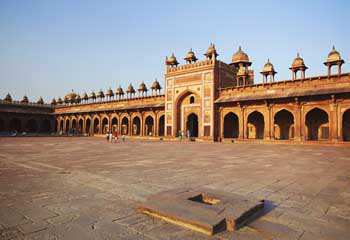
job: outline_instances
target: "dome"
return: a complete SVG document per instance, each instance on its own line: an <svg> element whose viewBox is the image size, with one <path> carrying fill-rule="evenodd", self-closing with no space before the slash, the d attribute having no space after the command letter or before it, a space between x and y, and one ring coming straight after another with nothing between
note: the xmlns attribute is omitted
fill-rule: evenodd
<svg viewBox="0 0 350 240"><path fill-rule="evenodd" d="M12 102L12 98L10 94L8 93L4 99L4 101L8 102Z"/></svg>
<svg viewBox="0 0 350 240"><path fill-rule="evenodd" d="M120 95L124 95L124 92L122 88L121 87L120 85L116 90L115 94L116 92L116 95L122 96Z"/></svg>
<svg viewBox="0 0 350 240"><path fill-rule="evenodd" d="M340 53L336 50L334 46L333 47L331 51L328 55L326 62L331 63L329 62L333 62L344 61L341 58L341 57Z"/></svg>
<svg viewBox="0 0 350 240"><path fill-rule="evenodd" d="M53 98L51 102L51 105L56 105L57 103L55 98Z"/></svg>
<svg viewBox="0 0 350 240"><path fill-rule="evenodd" d="M37 102L37 104L44 104L43 98L41 97L40 97Z"/></svg>
<svg viewBox="0 0 350 240"><path fill-rule="evenodd" d="M73 102L77 96L77 95L72 89L72 92L68 94L64 97L65 101L67 100L68 101L72 101Z"/></svg>
<svg viewBox="0 0 350 240"><path fill-rule="evenodd" d="M238 50L232 57L232 63L240 63L244 62L249 63L249 58L247 54L243 51L242 50L240 45L238 49Z"/></svg>
<svg viewBox="0 0 350 240"><path fill-rule="evenodd" d="M131 94L136 92L135 91L135 90L133 86L132 85L131 83L128 87L126 92Z"/></svg>
<svg viewBox="0 0 350 240"><path fill-rule="evenodd" d="M299 53L297 53L297 56L294 60L292 64L292 67L290 68L293 68L306 67L303 59L301 58Z"/></svg>
<svg viewBox="0 0 350 240"><path fill-rule="evenodd" d="M166 65L175 66L173 65L177 66L179 64L173 52L172 55L168 58L167 56L166 59Z"/></svg>
<svg viewBox="0 0 350 240"><path fill-rule="evenodd" d="M141 92L147 92L148 90L145 83L143 81L139 86L139 87L138 91Z"/></svg>
<svg viewBox="0 0 350 240"><path fill-rule="evenodd" d="M192 62L196 62L198 60L195 55L195 54L192 50L192 48L191 48L184 59L185 61L186 59L186 61L191 63Z"/></svg>
<svg viewBox="0 0 350 240"><path fill-rule="evenodd" d="M63 104L63 100L59 97L57 101L58 104Z"/></svg>
<svg viewBox="0 0 350 240"><path fill-rule="evenodd" d="M215 44L211 43L207 50L208 51L204 54L206 57L211 59L213 55L216 57L218 56L217 52L215 48Z"/></svg>
<svg viewBox="0 0 350 240"><path fill-rule="evenodd" d="M27 104L28 103L29 103L28 97L25 95L24 94L22 101L21 99L21 103Z"/></svg>
<svg viewBox="0 0 350 240"><path fill-rule="evenodd" d="M104 98L104 94L102 90L100 88L100 92L99 90L98 93L96 95L97 98Z"/></svg>
<svg viewBox="0 0 350 240"><path fill-rule="evenodd" d="M94 99L96 98L96 95L94 91L93 90L90 94L89 98Z"/></svg>
<svg viewBox="0 0 350 240"><path fill-rule="evenodd" d="M108 96L114 96L114 94L111 88L109 88L106 93L105 95Z"/></svg>
<svg viewBox="0 0 350 240"><path fill-rule="evenodd" d="M83 98L84 100L88 100L88 98L89 98L87 93L85 92L84 91Z"/></svg>
<svg viewBox="0 0 350 240"><path fill-rule="evenodd" d="M152 90L160 90L161 88L160 84L157 80L157 78L153 83L151 87Z"/></svg>
<svg viewBox="0 0 350 240"><path fill-rule="evenodd" d="M265 64L261 73L271 73L271 72L275 73L274 67L272 63L271 63L269 59L268 60L266 64Z"/></svg>

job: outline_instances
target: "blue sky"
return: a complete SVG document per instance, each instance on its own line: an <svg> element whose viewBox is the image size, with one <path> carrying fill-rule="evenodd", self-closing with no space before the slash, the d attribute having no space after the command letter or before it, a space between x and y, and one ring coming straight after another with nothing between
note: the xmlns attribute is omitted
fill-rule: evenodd
<svg viewBox="0 0 350 240"><path fill-rule="evenodd" d="M36 0L0 0L0 98L4 98L8 91L16 99L21 99L25 93L34 102L41 96L48 102L54 97L63 96L72 89L80 94L86 91L113 88L120 84L125 87L131 82L136 86L143 81L150 85L156 77L164 85L164 58L174 52L180 62L190 47L201 60L210 42L214 42L220 55L219 59L229 63L232 55L240 45L247 52L253 63L252 67L255 71L256 81L262 80L258 73L269 57L277 70L277 80L290 79L289 67L298 50L308 66L307 76L325 74L326 70L323 63L333 43L346 61L344 71L349 72L350 46L349 42L350 32L350 1L344 1L219 1L116 1L62 0L58 1Z"/></svg>

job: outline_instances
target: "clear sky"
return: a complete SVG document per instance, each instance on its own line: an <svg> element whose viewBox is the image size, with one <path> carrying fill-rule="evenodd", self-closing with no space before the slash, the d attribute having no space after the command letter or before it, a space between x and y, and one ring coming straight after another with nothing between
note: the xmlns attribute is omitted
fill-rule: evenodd
<svg viewBox="0 0 350 240"><path fill-rule="evenodd" d="M149 85L156 78L164 85L164 58L174 52L181 64L188 49L192 48L201 60L211 41L216 44L220 60L230 63L232 55L240 44L250 57L257 81L261 81L260 70L269 57L277 70L276 80L290 79L289 67L298 50L309 68L306 76L325 74L326 69L323 63L333 44L345 60L344 71L350 72L350 1L298 1L235 1L231 0L223 1L186 0L180 1L133 1L129 0L117 1L62 0L58 1L38 0L0 0L0 98L4 98L8 91L16 99L21 99L26 93L30 100L36 101L40 95L48 102L54 97L62 97L72 89L79 93L104 90L110 87L114 89L120 84L125 88L131 81L136 88L142 81Z"/></svg>

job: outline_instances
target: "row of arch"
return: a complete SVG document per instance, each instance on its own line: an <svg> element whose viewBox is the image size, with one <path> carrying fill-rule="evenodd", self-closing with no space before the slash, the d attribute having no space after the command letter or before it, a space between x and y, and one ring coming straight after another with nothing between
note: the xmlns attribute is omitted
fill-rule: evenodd
<svg viewBox="0 0 350 240"><path fill-rule="evenodd" d="M326 140L330 138L330 129L328 113L322 109L318 108L314 108L307 113L305 117L306 134L305 135L307 140ZM274 134L273 138L279 140L284 140L293 139L295 135L295 122L294 115L289 111L285 109L282 109L275 114L273 120ZM265 125L264 115L258 111L254 111L248 115L246 130L245 128L247 138L254 139L264 139ZM223 138L239 138L239 118L235 113L229 112L224 116L223 131ZM342 115L342 137L344 141L350 141L350 108Z"/></svg>
<svg viewBox="0 0 350 240"><path fill-rule="evenodd" d="M165 120L164 114L158 118L157 125L156 125L155 116L149 115L142 121L140 116L135 116L131 118L130 116L124 116L120 118L116 117L110 117L105 116L100 118L100 117L73 118L59 119L57 121L57 132L66 133L89 134L91 135L96 134L105 134L109 132L113 132L117 131L118 133L123 135L142 136L164 136Z"/></svg>
<svg viewBox="0 0 350 240"><path fill-rule="evenodd" d="M24 119L17 117L10 118L8 121L3 118L0 117L0 132L12 132L16 131L18 132L39 133L48 133L52 131L51 119L40 119L34 118Z"/></svg>

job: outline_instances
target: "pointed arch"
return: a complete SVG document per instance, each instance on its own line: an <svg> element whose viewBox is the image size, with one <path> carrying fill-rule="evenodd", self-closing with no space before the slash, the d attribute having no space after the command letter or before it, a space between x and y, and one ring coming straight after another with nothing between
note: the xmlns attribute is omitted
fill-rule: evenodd
<svg viewBox="0 0 350 240"><path fill-rule="evenodd" d="M239 134L239 120L238 116L234 113L232 112L230 112L226 114L224 118L224 124L223 128L224 132L224 138L238 138Z"/></svg>
<svg viewBox="0 0 350 240"><path fill-rule="evenodd" d="M320 108L316 107L307 112L307 113L305 117L305 124L307 128L307 139L310 140L324 140L329 139L329 120L328 113L324 110Z"/></svg>
<svg viewBox="0 0 350 240"><path fill-rule="evenodd" d="M261 112L257 111L254 111L248 115L247 134L248 138L255 139L263 139L264 137L264 131L265 125L264 116Z"/></svg>
<svg viewBox="0 0 350 240"><path fill-rule="evenodd" d="M287 140L291 138L294 138L294 115L289 111L285 109L282 109L275 113L274 118L274 127L275 139L282 140Z"/></svg>

